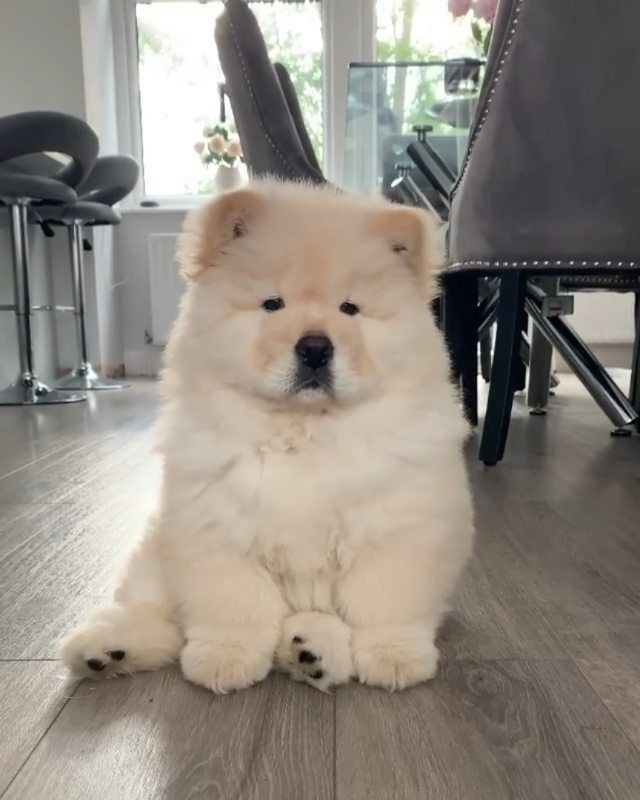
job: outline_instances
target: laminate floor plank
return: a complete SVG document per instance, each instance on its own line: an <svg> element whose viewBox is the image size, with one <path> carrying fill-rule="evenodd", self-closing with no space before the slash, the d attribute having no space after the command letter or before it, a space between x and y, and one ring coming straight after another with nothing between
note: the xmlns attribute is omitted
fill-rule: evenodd
<svg viewBox="0 0 640 800"><path fill-rule="evenodd" d="M157 394L155 385L149 381L134 380L132 389L121 392L112 392L110 398L98 398L92 394L86 403L57 406L45 406L36 408L20 407L2 407L0 415L0 478L27 466L36 464L42 459L71 450L85 447L89 438L98 438L118 430L132 420L137 424L157 408Z"/></svg>
<svg viewBox="0 0 640 800"><path fill-rule="evenodd" d="M477 550L440 633L443 667L433 683L391 695L353 684L327 696L277 675L246 692L218 698L184 681L177 669L101 683L83 682L72 696L55 657L57 639L111 592L119 564L141 534L156 497L160 463L152 451L152 427L158 403L155 383L137 382L129 392L91 397L91 405L54 409L0 409L0 729L12 732L0 742L0 790L10 782L5 798L24 800L221 798L295 800L417 798L424 800L638 800L640 791L640 438L611 440L608 423L573 378L565 376L545 418L531 418L517 401L505 461L493 470L477 462L477 433L467 446L470 480L477 507Z"/></svg>
<svg viewBox="0 0 640 800"><path fill-rule="evenodd" d="M55 662L0 662L0 796L11 782L49 727L63 708L74 688L62 680L60 664Z"/></svg>
<svg viewBox="0 0 640 800"><path fill-rule="evenodd" d="M142 534L149 514L155 505L157 464L152 463L145 448L138 459L130 459L131 474L127 473L126 480L114 480L94 493L84 492L77 502L39 507L35 515L28 517L28 529L21 544L15 546L0 562L0 584L3 588L0 598L0 658L55 658L57 640L93 608L108 598L114 587L120 567L129 551Z"/></svg>
<svg viewBox="0 0 640 800"><path fill-rule="evenodd" d="M504 661L455 661L445 663L434 682L393 695L352 685L338 692L336 711L337 759L336 770L337 800L458 800L532 800L537 797L558 800L636 800L640 793L640 767L638 753L572 661Z"/></svg>
<svg viewBox="0 0 640 800"><path fill-rule="evenodd" d="M640 622L626 623L616 622L606 625L596 623L577 629L563 631L562 636L565 647L584 675L640 752Z"/></svg>
<svg viewBox="0 0 640 800"><path fill-rule="evenodd" d="M266 682L240 693L220 697L185 682L176 669L100 683L84 682L43 739L2 800L42 798L49 800L84 800L95 797L105 800L278 800L288 798L327 800L334 797L334 697L293 683L283 676L271 676Z"/></svg>

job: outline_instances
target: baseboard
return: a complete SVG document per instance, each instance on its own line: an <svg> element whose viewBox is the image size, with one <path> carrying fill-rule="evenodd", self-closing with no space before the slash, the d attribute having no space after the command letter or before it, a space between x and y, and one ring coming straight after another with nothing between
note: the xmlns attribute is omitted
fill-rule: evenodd
<svg viewBox="0 0 640 800"><path fill-rule="evenodd" d="M133 350L125 351L124 358L124 373L128 376L132 376L157 377L162 367L163 351L163 347L149 345L145 348L140 350Z"/></svg>
<svg viewBox="0 0 640 800"><path fill-rule="evenodd" d="M101 363L91 361L93 368L99 373L110 379L117 379L125 377L125 364L110 364L103 367ZM60 378L66 376L75 368L75 364L73 365L60 366L57 370L57 377Z"/></svg>
<svg viewBox="0 0 640 800"><path fill-rule="evenodd" d="M630 368L633 356L633 343L628 343L620 342L618 343L589 343L589 347L605 367L610 368ZM572 371L556 350L555 355L555 366L558 372L570 372Z"/></svg>

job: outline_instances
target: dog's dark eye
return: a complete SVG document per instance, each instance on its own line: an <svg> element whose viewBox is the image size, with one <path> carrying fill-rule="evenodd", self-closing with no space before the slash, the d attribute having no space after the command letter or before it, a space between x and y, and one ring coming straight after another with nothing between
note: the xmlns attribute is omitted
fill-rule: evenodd
<svg viewBox="0 0 640 800"><path fill-rule="evenodd" d="M346 301L341 304L340 309L341 312L350 316L357 315L360 311L359 307L353 303L349 302L350 301Z"/></svg>
<svg viewBox="0 0 640 800"><path fill-rule="evenodd" d="M275 297L266 299L262 304L262 308L266 311L271 313L279 310L284 308L285 304L283 299L279 297Z"/></svg>

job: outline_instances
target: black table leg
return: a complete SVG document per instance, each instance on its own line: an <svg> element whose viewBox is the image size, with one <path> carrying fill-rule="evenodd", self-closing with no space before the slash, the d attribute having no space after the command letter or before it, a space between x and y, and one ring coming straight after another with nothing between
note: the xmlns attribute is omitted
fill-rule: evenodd
<svg viewBox="0 0 640 800"><path fill-rule="evenodd" d="M515 271L504 274L501 279L497 330L489 395L480 450L480 460L487 465L494 465L503 457L507 438L515 388L520 376L518 372L521 330L526 287L526 275Z"/></svg>

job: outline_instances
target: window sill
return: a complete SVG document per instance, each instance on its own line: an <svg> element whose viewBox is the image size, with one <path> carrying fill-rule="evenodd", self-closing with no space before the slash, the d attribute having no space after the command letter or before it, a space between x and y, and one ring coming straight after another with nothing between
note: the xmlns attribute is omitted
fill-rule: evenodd
<svg viewBox="0 0 640 800"><path fill-rule="evenodd" d="M151 207L141 206L132 206L118 209L123 216L146 215L179 214L186 214L198 207L196 204L191 204L186 203L182 204L161 205Z"/></svg>
<svg viewBox="0 0 640 800"><path fill-rule="evenodd" d="M152 196L144 197L135 204L127 205L123 206L119 209L121 213L126 215L143 213L147 214L170 213L188 212L196 209L206 202L217 196L218 192L213 192L209 194L199 195L169 196ZM144 201L157 202L159 205L151 206L143 206L139 204Z"/></svg>

